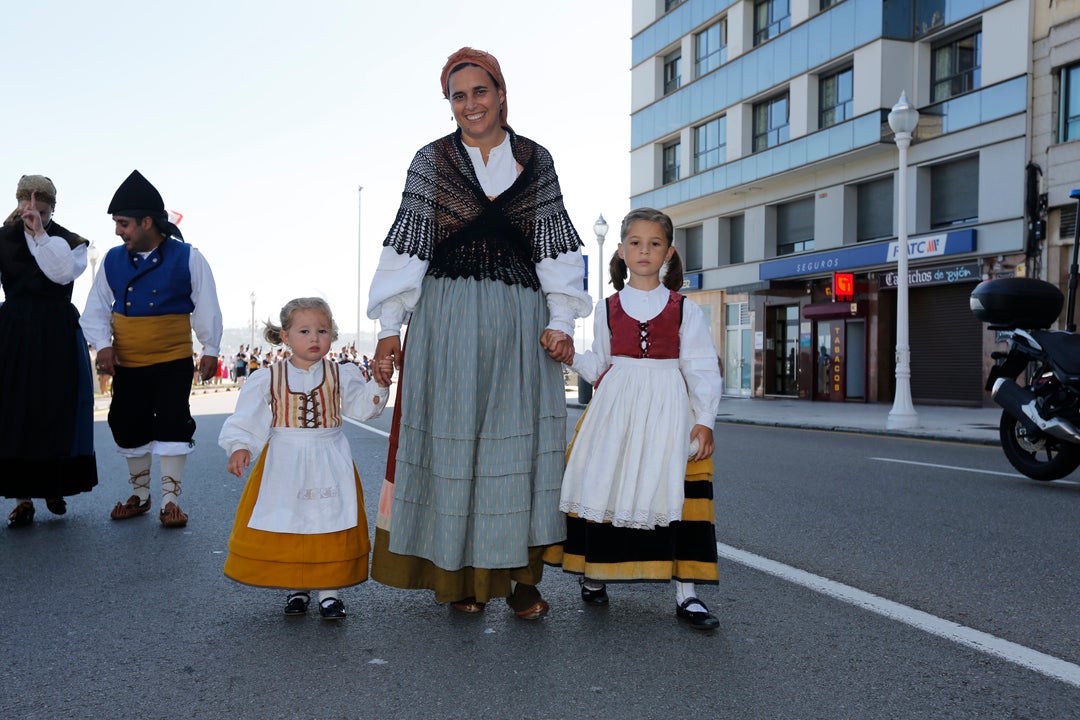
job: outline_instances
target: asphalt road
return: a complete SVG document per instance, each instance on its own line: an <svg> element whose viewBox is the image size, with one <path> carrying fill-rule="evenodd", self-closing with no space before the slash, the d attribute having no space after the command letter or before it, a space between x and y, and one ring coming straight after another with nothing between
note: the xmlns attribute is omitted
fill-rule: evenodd
<svg viewBox="0 0 1080 720"><path fill-rule="evenodd" d="M1080 625L1077 621L1080 485L1019 480L994 448L773 428L718 424L717 530L721 553L721 585L701 592L723 623L721 632L700 635L675 623L672 588L652 585L613 586L608 609L584 608L572 577L551 571L542 586L553 612L540 623L521 622L495 602L481 616L459 616L424 592L401 591L369 582L344 593L350 618L339 624L281 617L281 593L236 585L221 575L228 534L243 481L228 475L216 437L236 393L192 398L199 427L180 503L192 518L185 531L167 531L150 515L123 523L109 521L108 509L128 494L125 469L103 421L95 424L101 486L69 501L68 516L55 519L41 506L33 528L0 531L0 572L4 578L0 718L861 718L1074 718L1080 716ZM372 525L386 449L384 436L350 424L347 431L363 480ZM958 630L936 634L925 629L928 617ZM836 592L810 588L819 580L838 583ZM388 415L370 424L385 431ZM963 644L969 629L978 642Z"/></svg>

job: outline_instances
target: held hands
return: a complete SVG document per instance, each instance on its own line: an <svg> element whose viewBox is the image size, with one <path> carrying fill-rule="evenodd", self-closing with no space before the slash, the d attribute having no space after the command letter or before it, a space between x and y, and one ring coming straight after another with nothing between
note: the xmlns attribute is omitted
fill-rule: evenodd
<svg viewBox="0 0 1080 720"><path fill-rule="evenodd" d="M402 365L402 354L399 336L395 335L379 340L375 352L373 367L373 376L379 386L386 387L390 386L394 367L400 372Z"/></svg>
<svg viewBox="0 0 1080 720"><path fill-rule="evenodd" d="M573 340L570 336L563 332L547 328L543 333L540 339L540 344L547 352L552 359L568 365L572 363L574 358L575 352Z"/></svg>
<svg viewBox="0 0 1080 720"><path fill-rule="evenodd" d="M706 426L697 424L692 427L690 434L691 444L696 439L699 445L697 453L690 456L690 460L697 461L703 460L711 456L714 450L714 445L713 430Z"/></svg>
<svg viewBox="0 0 1080 720"><path fill-rule="evenodd" d="M394 368L394 361L390 356L377 361L375 369L373 373L377 384L381 387L388 387L393 376ZM380 376L386 378L385 384L379 381ZM379 398L375 397L375 402L379 403Z"/></svg>
<svg viewBox="0 0 1080 720"><path fill-rule="evenodd" d="M230 457L227 466L227 471L238 477L242 477L249 467L251 460L250 451L241 449L234 452Z"/></svg>

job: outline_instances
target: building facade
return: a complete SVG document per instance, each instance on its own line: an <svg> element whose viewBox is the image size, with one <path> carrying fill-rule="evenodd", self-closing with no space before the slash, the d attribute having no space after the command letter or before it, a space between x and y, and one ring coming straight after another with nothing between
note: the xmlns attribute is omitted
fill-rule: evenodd
<svg viewBox="0 0 1080 720"><path fill-rule="evenodd" d="M997 339L970 314L968 297L977 282L988 277L1037 273L1059 280L1063 256L1053 241L1076 222L1067 191L1080 176L1080 152L1063 142L1061 132L1073 132L1071 116L1061 119L1060 79L1076 84L1075 132L1080 135L1080 27L1026 0L634 0L632 48L631 205L661 208L672 217L686 270L686 293L706 309L723 363L726 393L744 396L782 396L821 401L892 401L895 375L898 148L886 117L903 92L921 116L908 155L907 198L912 396L916 403L983 405L985 369Z"/></svg>

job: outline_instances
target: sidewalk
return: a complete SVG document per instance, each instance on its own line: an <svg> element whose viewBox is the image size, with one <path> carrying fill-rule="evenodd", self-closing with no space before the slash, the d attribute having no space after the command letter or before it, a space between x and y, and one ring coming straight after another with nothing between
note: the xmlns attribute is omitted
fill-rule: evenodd
<svg viewBox="0 0 1080 720"><path fill-rule="evenodd" d="M1001 414L1001 408L975 408L940 406L916 406L917 426L911 429L891 430L886 427L891 404L845 403L818 402L788 399L755 399L726 397L721 400L717 415L717 422L855 432L877 435L900 436L975 444L999 445L998 426ZM568 405L580 408L576 393L568 393Z"/></svg>

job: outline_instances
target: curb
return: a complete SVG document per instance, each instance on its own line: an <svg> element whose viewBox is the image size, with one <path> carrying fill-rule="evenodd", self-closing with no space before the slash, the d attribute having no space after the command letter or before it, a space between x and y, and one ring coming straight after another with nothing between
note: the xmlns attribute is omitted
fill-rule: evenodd
<svg viewBox="0 0 1080 720"><path fill-rule="evenodd" d="M931 430L894 430L846 425L819 424L795 421L767 420L740 418L727 415L716 415L716 422L722 424L750 425L754 426L837 432L909 439L924 440L996 447L1001 446L998 438L976 437L938 432ZM579 402L567 401L567 407L582 410L588 406Z"/></svg>

